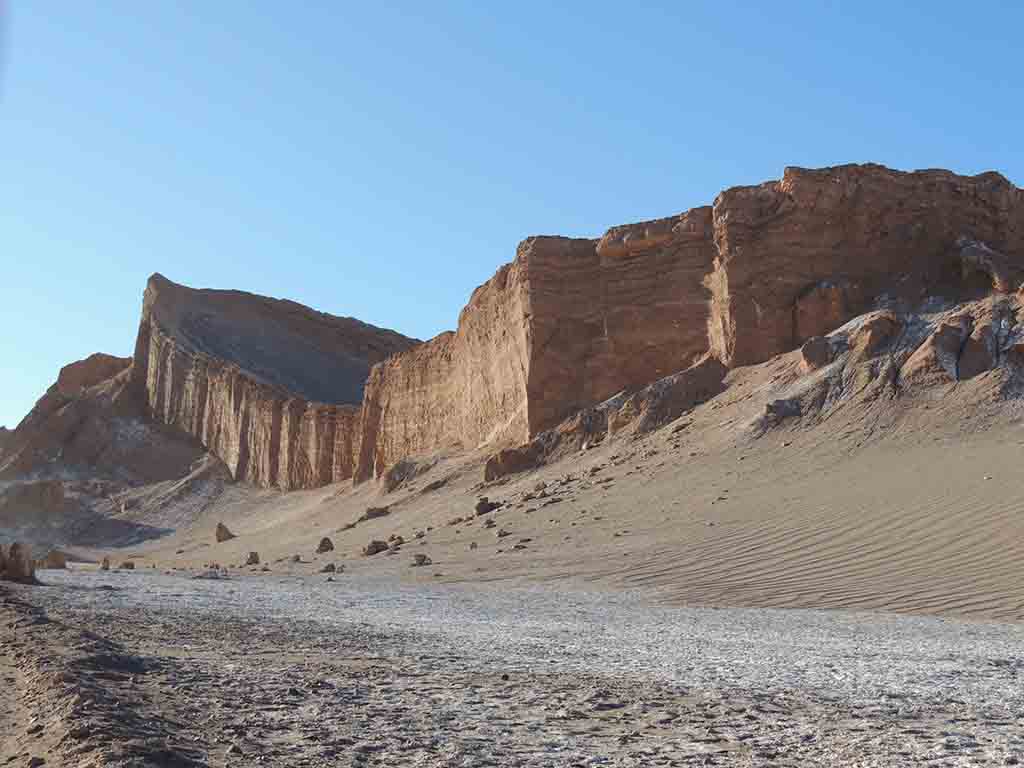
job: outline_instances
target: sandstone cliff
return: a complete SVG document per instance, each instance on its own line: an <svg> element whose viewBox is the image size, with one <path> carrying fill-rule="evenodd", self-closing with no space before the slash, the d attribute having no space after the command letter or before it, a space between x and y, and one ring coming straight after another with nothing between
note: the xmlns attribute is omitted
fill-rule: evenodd
<svg viewBox="0 0 1024 768"><path fill-rule="evenodd" d="M474 293L459 319L458 328L376 366L367 383L357 480L379 475L404 456L450 447L474 449L486 444L521 443L579 410L625 389L639 387L683 368L706 349L706 314L710 296L702 283L713 261L710 209L703 208L676 217L612 230L600 241L537 236L521 243L514 261Z"/></svg>
<svg viewBox="0 0 1024 768"><path fill-rule="evenodd" d="M599 241L533 237L520 244L514 261L476 291L460 317L458 329L374 367L366 391L357 481L379 475L404 456L455 446L465 448L521 444L530 453L529 441L574 414L621 392L635 392L710 355L727 368L761 362L829 332L885 297L919 302L929 296L966 299L1015 288L1024 273L1024 193L995 172L967 178L945 171L898 172L874 164L810 170L789 167L780 181L725 190L710 207L697 208L674 217L612 228ZM664 407L661 396L642 401L645 415L656 401L658 414Z"/></svg>
<svg viewBox="0 0 1024 768"><path fill-rule="evenodd" d="M358 481L380 476L406 457L442 451L515 448L496 464L509 467L552 454L551 434L563 448L600 434L653 428L718 390L728 370L761 362L806 344L803 366L807 372L827 367L835 355L826 337L852 318L879 307L896 308L873 323L874 330L932 314L914 306L936 299L963 303L1014 292L1024 276L1024 193L995 172L966 178L946 171L897 172L874 164L809 170L788 167L781 180L725 190L709 205L670 217L610 228L600 239L532 237L520 243L514 259L473 293L454 330L424 343L348 318L333 317L292 303L239 292L189 289L154 274L147 286L133 359L96 356L66 368L26 421L0 442L0 476L16 476L50 463L136 462L138 439L126 457L120 436L128 426L152 442L172 434L193 438L170 450L175 471L207 450L224 462L233 478L264 487L311 488L353 477ZM987 369L1006 317L949 314L921 346L908 347L916 357L898 362L907 383L938 376L955 356L954 381Z"/></svg>
<svg viewBox="0 0 1024 768"><path fill-rule="evenodd" d="M714 297L711 319L711 347L730 366L759 362L790 349L810 337L827 332L866 308L881 293L916 299L931 294L952 296L977 287L987 291L1000 282L991 274L973 277L990 269L969 255L965 263L958 241L963 238L1011 256L1012 274L999 277L1019 281L1024 251L1024 193L995 172L967 178L940 169L905 173L874 165L813 169L787 168L781 181L730 189L719 195L714 204L715 265L708 282Z"/></svg>
<svg viewBox="0 0 1024 768"><path fill-rule="evenodd" d="M318 486L352 477L363 387L371 365L416 344L415 340L355 320L319 313L295 303L234 291L197 290L178 285L156 274L147 285L131 375L153 419L189 433L226 464L234 478L262 486L288 489Z"/></svg>

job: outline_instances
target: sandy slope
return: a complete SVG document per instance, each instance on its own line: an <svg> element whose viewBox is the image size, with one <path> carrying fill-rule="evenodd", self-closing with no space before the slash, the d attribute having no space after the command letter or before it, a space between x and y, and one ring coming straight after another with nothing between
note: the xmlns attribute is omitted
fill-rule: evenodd
<svg viewBox="0 0 1024 768"><path fill-rule="evenodd" d="M673 604L869 609L1024 621L1024 569L1016 543L1024 539L1024 490L1017 481L1024 448L1018 401L994 401L986 376L966 384L933 388L917 399L850 404L818 424L782 426L764 433L755 426L765 398L786 361L734 373L728 392L642 440L614 442L489 487L482 487L481 455L441 457L430 470L388 495L375 483L288 494L231 486L171 536L138 549L117 552L161 567L241 564L252 549L276 572L314 572L327 562L343 563L350 572L398 573L411 580L563 580L604 588L640 587ZM360 550L370 538L386 539L396 533L407 541L399 555L362 558ZM342 531L370 505L391 504L390 516ZM474 519L473 507L479 494L507 503L493 514ZM214 543L213 526L223 519L240 537L224 544ZM318 558L313 553L321 536L331 536L338 550ZM409 568L413 553L428 554L432 567ZM447 477L440 490L422 492L427 483ZM274 562L300 553L305 563Z"/></svg>

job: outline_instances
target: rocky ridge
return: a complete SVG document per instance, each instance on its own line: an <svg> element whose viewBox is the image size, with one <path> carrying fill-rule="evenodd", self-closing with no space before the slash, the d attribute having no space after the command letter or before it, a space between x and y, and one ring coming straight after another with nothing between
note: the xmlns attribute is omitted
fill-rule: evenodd
<svg viewBox="0 0 1024 768"><path fill-rule="evenodd" d="M610 228L600 239L532 237L520 243L514 260L473 293L455 329L424 343L352 319L329 316L289 302L232 291L194 290L154 275L148 284L133 358L96 355L68 367L19 427L0 439L0 478L23 484L0 493L49 499L46 508L64 509L68 486L57 470L70 467L118 478L122 487L194 476L199 464L255 486L288 490L383 477L407 458L482 449L493 455L484 475L491 480L615 436L653 430L727 388L729 371L800 350L798 364L786 369L787 389L766 406L759 430L790 417L805 418L879 386L892 396L929 382L963 380L999 367L1007 376L1003 392L1013 391L1020 301L1014 292L1024 276L1024 193L996 172L967 177L936 170L903 173L872 164L818 169L787 168L781 180L725 190L712 204L666 218ZM116 507L117 492L96 491Z"/></svg>
<svg viewBox="0 0 1024 768"><path fill-rule="evenodd" d="M155 421L175 427L191 435L226 464L233 477L260 486L288 489L320 486L352 477L363 386L371 365L415 344L415 340L354 320L319 313L297 304L234 291L193 290L154 274L147 285L131 375Z"/></svg>
<svg viewBox="0 0 1024 768"><path fill-rule="evenodd" d="M824 335L878 306L898 303L903 314L927 313L929 300L950 305L1014 291L1024 275L1024 192L995 172L966 178L940 169L905 173L874 165L851 165L815 170L787 168L781 180L723 191L710 207L695 208L678 216L612 228L601 239L530 238L520 245L515 261L474 293L455 331L375 367L368 382L357 480L378 476L404 457L453 445L469 450L503 441L535 456L550 451L551 429L563 435L594 419L576 416L596 407L622 428L635 419L641 431L669 421L691 406L696 394L679 397L680 382L698 380L706 398L722 387L710 374L765 361ZM450 387L453 376L473 383L460 389ZM435 412L442 401L440 427L426 415Z"/></svg>

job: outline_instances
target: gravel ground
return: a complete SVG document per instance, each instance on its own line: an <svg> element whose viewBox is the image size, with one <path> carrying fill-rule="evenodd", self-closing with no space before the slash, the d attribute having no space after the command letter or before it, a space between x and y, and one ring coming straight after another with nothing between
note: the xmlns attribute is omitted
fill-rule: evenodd
<svg viewBox="0 0 1024 768"><path fill-rule="evenodd" d="M1024 758L1024 626L878 614L738 609L670 609L647 604L637 594L568 592L545 588L402 587L380 579L238 578L202 581L164 573L43 572L46 587L21 593L61 624L96 631L139 660L146 673L132 677L142 703L166 721L164 742L189 743L196 764L527 766L622 765L1011 765Z"/></svg>

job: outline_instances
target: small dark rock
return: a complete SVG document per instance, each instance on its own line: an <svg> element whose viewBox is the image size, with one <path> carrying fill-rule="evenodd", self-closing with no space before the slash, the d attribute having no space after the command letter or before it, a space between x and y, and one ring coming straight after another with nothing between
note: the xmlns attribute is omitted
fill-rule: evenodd
<svg viewBox="0 0 1024 768"><path fill-rule="evenodd" d="M480 516L491 512L501 507L501 503L490 501L488 497L480 497L475 506L475 512L477 516Z"/></svg>
<svg viewBox="0 0 1024 768"><path fill-rule="evenodd" d="M371 540L363 549L364 556L371 556L388 550L389 548L386 542L378 540Z"/></svg>

